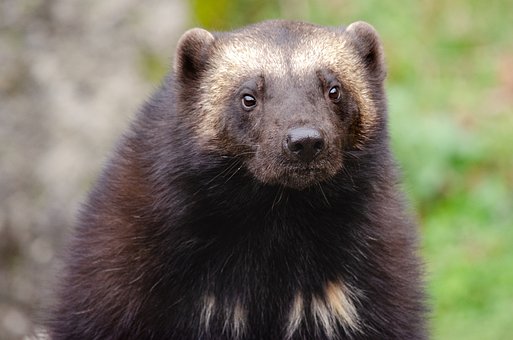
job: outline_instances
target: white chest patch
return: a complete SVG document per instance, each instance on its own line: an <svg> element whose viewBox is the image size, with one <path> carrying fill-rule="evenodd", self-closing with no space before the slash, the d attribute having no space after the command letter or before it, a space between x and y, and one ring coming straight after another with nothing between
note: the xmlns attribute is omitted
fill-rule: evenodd
<svg viewBox="0 0 513 340"><path fill-rule="evenodd" d="M354 302L356 298L356 294L348 289L348 287L341 282L328 282L325 286L323 295L312 295L310 302L310 309L306 311L304 300L301 292L296 293L289 315L287 329L287 338L292 338L294 334L299 328L304 321L306 314L309 313L313 319L317 330L323 333L330 338L337 336L337 330L340 326L347 331L358 331L359 327L359 323L358 316Z"/></svg>
<svg viewBox="0 0 513 340"><path fill-rule="evenodd" d="M339 335L337 330L341 327L348 332L358 331L360 326L355 304L358 295L339 280L335 282L327 282L322 295L306 294L298 291L291 302L289 312L284 326L286 339L291 339L308 317L312 319L319 334L324 334L329 338L334 338ZM202 330L208 333L214 317L223 319L223 333L237 339L243 335L247 327L248 320L247 309L239 300L231 304L224 303L216 300L214 296L210 294L204 297L200 320Z"/></svg>
<svg viewBox="0 0 513 340"><path fill-rule="evenodd" d="M243 335L247 324L247 311L239 300L232 304L226 303L221 303L217 301L214 295L209 294L204 297L203 306L200 316L201 329L208 333L211 326L211 323L216 313L219 313L223 321L223 333L232 338L237 339Z"/></svg>

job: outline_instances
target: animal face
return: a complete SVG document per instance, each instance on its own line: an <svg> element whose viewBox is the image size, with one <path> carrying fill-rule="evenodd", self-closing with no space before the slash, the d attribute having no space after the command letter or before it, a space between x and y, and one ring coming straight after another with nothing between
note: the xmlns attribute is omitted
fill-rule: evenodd
<svg viewBox="0 0 513 340"><path fill-rule="evenodd" d="M196 30L182 38L175 71L183 76L178 81L195 81L197 85L196 115L201 112L196 131L204 144L241 159L244 165L255 178L265 184L280 185L300 190L324 181L328 181L344 167L344 151L361 147L364 140L369 138L379 121L379 113L371 93L381 88L384 76L381 46L373 29L365 24L353 24L345 30L277 20L270 26L252 26L236 32L213 35L208 32Z"/></svg>

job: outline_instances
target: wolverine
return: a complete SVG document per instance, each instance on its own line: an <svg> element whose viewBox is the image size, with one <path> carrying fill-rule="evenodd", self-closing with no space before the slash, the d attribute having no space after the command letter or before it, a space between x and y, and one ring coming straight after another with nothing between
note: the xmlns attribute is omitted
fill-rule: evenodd
<svg viewBox="0 0 513 340"><path fill-rule="evenodd" d="M152 98L143 106L117 146L83 206L67 251L63 254L64 265L55 293L55 302L49 313L48 331L52 339L162 339L181 340L204 339L262 340L283 339L426 339L426 307L416 226L398 187L399 176L389 145L385 83L386 69L382 44L374 28L365 22L355 22L346 27L327 27L301 22L278 20L263 22L229 32L211 32L198 28L189 30L179 39L172 69Z"/></svg>

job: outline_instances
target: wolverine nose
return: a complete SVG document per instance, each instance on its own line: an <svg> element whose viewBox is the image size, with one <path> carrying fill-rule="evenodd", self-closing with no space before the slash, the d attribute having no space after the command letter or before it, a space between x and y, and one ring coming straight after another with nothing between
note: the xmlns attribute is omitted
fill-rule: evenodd
<svg viewBox="0 0 513 340"><path fill-rule="evenodd" d="M312 128L296 128L289 130L285 143L287 153L294 158L304 162L311 162L325 147L325 142L322 134L320 130Z"/></svg>

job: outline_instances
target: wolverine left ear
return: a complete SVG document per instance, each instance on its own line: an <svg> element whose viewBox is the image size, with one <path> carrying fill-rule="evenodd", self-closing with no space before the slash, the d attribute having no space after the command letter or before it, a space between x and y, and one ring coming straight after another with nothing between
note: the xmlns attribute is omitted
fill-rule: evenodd
<svg viewBox="0 0 513 340"><path fill-rule="evenodd" d="M200 28L193 28L184 33L177 44L175 61L174 66L174 70L177 75L178 79L185 83L186 81L195 80L199 78L201 74L206 68L210 50L215 38L210 32Z"/></svg>
<svg viewBox="0 0 513 340"><path fill-rule="evenodd" d="M386 76L386 69L383 48L377 32L370 24L362 21L358 21L349 25L346 29L345 33L349 36L350 41L358 53L363 63L370 72L370 74L374 76L379 80L383 81Z"/></svg>

